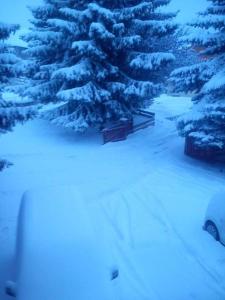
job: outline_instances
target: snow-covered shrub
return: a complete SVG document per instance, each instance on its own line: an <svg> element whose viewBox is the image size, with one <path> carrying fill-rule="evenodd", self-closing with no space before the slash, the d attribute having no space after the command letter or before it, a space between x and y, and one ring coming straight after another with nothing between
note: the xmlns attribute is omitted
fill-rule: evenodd
<svg viewBox="0 0 225 300"><path fill-rule="evenodd" d="M225 148L225 37L225 0L211 0L211 4L204 12L200 14L198 18L194 23L190 25L191 30L184 40L192 44L194 48L198 50L201 62L175 70L172 74L171 78L178 91L193 92L196 94L193 98L194 105L192 111L180 119L178 123L178 128L181 134L186 137L193 137L197 147L208 147L219 150Z"/></svg>
<svg viewBox="0 0 225 300"><path fill-rule="evenodd" d="M108 120L114 120L124 117L132 117L133 112L138 108L143 106L146 100L151 100L163 89L158 75L162 68L175 59L172 54L158 46L156 42L168 35L173 34L175 27L173 20L174 14L164 13L159 8L168 4L169 0L153 1L134 0L130 1L113 1L109 0L85 1L77 1L73 0L59 1L46 0L42 6L31 8L33 15L33 28L23 39L28 42L29 47L26 53L35 60L38 68L32 78L32 85L25 90L26 95L41 103L58 102L62 104L44 114L46 118L59 125L81 131L91 126L97 127L103 124Z"/></svg>

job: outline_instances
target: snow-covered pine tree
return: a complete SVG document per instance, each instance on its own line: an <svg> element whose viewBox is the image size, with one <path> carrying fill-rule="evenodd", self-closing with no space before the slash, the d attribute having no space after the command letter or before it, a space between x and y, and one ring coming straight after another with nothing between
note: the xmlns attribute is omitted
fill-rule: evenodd
<svg viewBox="0 0 225 300"><path fill-rule="evenodd" d="M10 35L10 34L14 32L18 29L18 25L11 25L0 22L0 134L11 130L14 125L18 122L22 122L28 119L34 113L33 109L19 106L19 103L15 103L4 101L2 97L2 93L5 87L7 87L11 84L11 80L16 76L16 67L20 63L20 59L14 54L10 50L8 46L5 41ZM8 164L5 160L0 160L0 171Z"/></svg>
<svg viewBox="0 0 225 300"><path fill-rule="evenodd" d="M33 26L32 31L24 37L29 46L27 53L37 61L38 68L33 77L33 85L24 92L37 101L44 103L54 102L58 104L56 108L44 115L54 123L79 131L103 125L107 120L116 120L122 117L132 117L133 112L138 108L143 107L145 100L150 100L159 93L162 87L158 81L158 73L163 67L173 60L174 56L166 51L160 51L158 41L165 36L173 33L176 26L173 21L174 14L160 12L160 7L168 4L170 0L120 0L116 1L106 0L87 1L67 0L63 1L57 0L45 0L45 4L36 8L32 8L33 18L32 22Z"/></svg>
<svg viewBox="0 0 225 300"><path fill-rule="evenodd" d="M197 148L211 149L213 151L225 149L225 0L209 0L212 2L207 9L199 15L198 19L191 25L192 29L189 35L185 37L186 41L192 44L194 48L198 50L202 61L200 63L188 66L175 70L172 74L171 78L176 87L176 91L191 92L195 92L193 99L193 108L190 113L181 118L178 122L178 129L182 136L192 140Z"/></svg>
<svg viewBox="0 0 225 300"><path fill-rule="evenodd" d="M9 37L11 33L15 32L19 27L18 25L13 25L2 23L0 21L0 133L3 133L9 130L11 130L14 125L19 121L23 122L30 117L32 113L30 107L28 110L26 107L22 106L18 103L8 102L9 101L4 101L2 97L2 93L6 87L10 86L17 75L19 71L19 67L21 63L21 59L20 59L11 51L9 46L6 44L5 40Z"/></svg>

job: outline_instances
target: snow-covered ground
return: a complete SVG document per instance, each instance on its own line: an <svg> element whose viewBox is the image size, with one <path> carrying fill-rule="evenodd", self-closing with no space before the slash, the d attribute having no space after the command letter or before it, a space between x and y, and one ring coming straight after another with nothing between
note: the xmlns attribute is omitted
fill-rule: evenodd
<svg viewBox="0 0 225 300"><path fill-rule="evenodd" d="M183 140L177 136L174 118L188 110L191 104L189 98L177 98L164 95L157 100L151 109L156 112L156 126L138 132L128 137L127 141L102 145L101 137L92 132L78 135L55 127L41 120L32 121L23 126L17 126L14 132L1 136L0 156L12 161L15 165L0 174L0 300L8 299L3 293L4 282L10 275L15 237L15 228L20 198L24 190L40 186L74 184L104 214L106 222L100 227L107 238L116 264L120 270L117 299L126 300L186 300L190 299L205 300L225 300L225 248L214 240L202 230L202 223L208 202L213 193L223 188L224 184L223 166L215 165L211 166L183 156Z"/></svg>

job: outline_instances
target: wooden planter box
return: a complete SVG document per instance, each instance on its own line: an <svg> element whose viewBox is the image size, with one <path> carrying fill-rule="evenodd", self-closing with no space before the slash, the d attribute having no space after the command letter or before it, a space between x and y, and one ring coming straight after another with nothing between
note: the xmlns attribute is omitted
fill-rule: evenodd
<svg viewBox="0 0 225 300"><path fill-rule="evenodd" d="M128 134L132 132L133 130L133 121L131 120L120 120L120 121L102 130L103 138L103 142L104 144L110 142L115 142L119 141L126 140Z"/></svg>
<svg viewBox="0 0 225 300"><path fill-rule="evenodd" d="M199 147L194 143L195 139L192 137L186 137L185 140L185 144L184 153L189 156L202 160L208 161L211 162L216 161L220 161L225 162L225 149L220 149L209 147L203 147L205 148Z"/></svg>
<svg viewBox="0 0 225 300"><path fill-rule="evenodd" d="M150 126L154 126L155 122L155 114L153 113L141 110L139 110L134 114L133 119L127 119L125 118L106 126L102 131L103 139L103 144L110 142L114 142L124 140L126 140L128 134L133 133L139 130L144 129Z"/></svg>

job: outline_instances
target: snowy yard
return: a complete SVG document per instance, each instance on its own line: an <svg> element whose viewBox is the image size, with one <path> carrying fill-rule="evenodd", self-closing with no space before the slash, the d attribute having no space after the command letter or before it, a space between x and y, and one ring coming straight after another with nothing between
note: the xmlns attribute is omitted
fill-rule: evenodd
<svg viewBox="0 0 225 300"><path fill-rule="evenodd" d="M21 194L27 189L40 186L73 184L78 187L92 204L102 211L106 219L102 234L106 234L116 264L120 270L120 274L116 299L127 300L186 300L190 299L205 300L221 300L225 298L225 248L215 241L202 230L205 209L212 194L224 187L224 177L223 166L211 166L183 156L183 140L177 136L174 118L187 110L190 105L190 99L175 98L164 95L156 101L152 109L156 114L156 126L129 136L127 141L102 145L101 137L92 132L82 135L60 129L40 120L32 121L23 126L18 126L13 132L1 137L1 156L13 162L14 166L0 173L0 300L6 300L3 291L4 282L10 275L15 237L16 220Z"/></svg>

